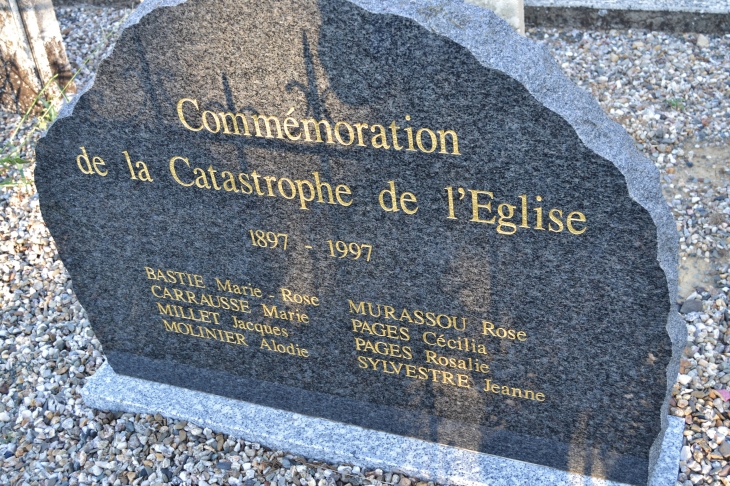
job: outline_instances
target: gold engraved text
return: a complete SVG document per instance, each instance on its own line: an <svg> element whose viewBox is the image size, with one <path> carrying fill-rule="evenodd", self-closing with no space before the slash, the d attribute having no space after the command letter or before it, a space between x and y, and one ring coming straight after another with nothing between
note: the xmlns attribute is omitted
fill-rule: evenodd
<svg viewBox="0 0 730 486"><path fill-rule="evenodd" d="M435 346L448 349L465 351L484 355L488 355L488 353L485 345L477 342L473 339L467 337L451 338L444 337L444 334L437 334L433 332L423 332L423 342L430 346Z"/></svg>
<svg viewBox="0 0 730 486"><path fill-rule="evenodd" d="M183 322L173 321L169 322L163 318L164 327L166 331L204 339L216 340L230 344L247 346L245 335L238 333L220 329L211 329L205 326L197 325L193 325Z"/></svg>
<svg viewBox="0 0 730 486"><path fill-rule="evenodd" d="M200 288L206 288L204 282L203 277L200 275L193 274L171 270L164 270L145 267L145 271L148 279L163 281L166 283L183 285Z"/></svg>
<svg viewBox="0 0 730 486"><path fill-rule="evenodd" d="M534 401L544 402L546 398L543 392L539 392L535 393L535 391L500 385L493 383L491 379L485 379L485 387L483 391L494 394Z"/></svg>
<svg viewBox="0 0 730 486"><path fill-rule="evenodd" d="M457 358L444 356L440 355L433 351L425 350L426 362L440 366L453 368L465 371L475 371L483 373L488 373L490 369L489 365L481 362L478 358Z"/></svg>
<svg viewBox="0 0 730 486"><path fill-rule="evenodd" d="M183 127L194 132L205 130L211 133L245 137L274 138L291 143L323 143L335 146L371 147L375 149L416 152L460 155L458 135L454 129L440 129L420 128L414 131L413 127L400 127L395 120L386 126L379 124L352 123L344 121L331 122L326 119L317 120L313 118L298 119L291 116L295 110L294 106L281 117L274 115L222 112L203 110L195 98L181 98L176 105L178 117ZM405 115L404 121L411 121L410 115Z"/></svg>
<svg viewBox="0 0 730 486"><path fill-rule="evenodd" d="M260 349L295 356L306 358L310 355L308 350L293 343L285 344L279 343L272 339L262 338Z"/></svg>
<svg viewBox="0 0 730 486"><path fill-rule="evenodd" d="M283 320L287 321L291 321L300 322L308 324L309 322L309 316L305 314L298 311L293 311L279 310L275 305L269 306L265 304L261 304L264 315L264 317Z"/></svg>
<svg viewBox="0 0 730 486"><path fill-rule="evenodd" d="M517 330L500 327L495 328L495 324L488 321L482 321L483 328L482 335L504 339L523 342L527 340L527 333L524 331L517 331Z"/></svg>
<svg viewBox="0 0 730 486"><path fill-rule="evenodd" d="M418 325L425 325L431 327L438 327L444 329L453 329L459 331L465 331L467 321L466 317L462 317L414 309L400 308L397 309L393 306L365 301L355 302L348 299L349 312L362 315L368 317L378 318L381 320L393 320Z"/></svg>
<svg viewBox="0 0 730 486"><path fill-rule="evenodd" d="M396 375L402 375L408 378L444 384L462 388L471 388L471 381L469 376L465 374L439 370L427 367L408 364L363 356L357 356L358 368L381 372L385 374Z"/></svg>
<svg viewBox="0 0 730 486"><path fill-rule="evenodd" d="M375 342L357 337L355 337L356 350L360 353L364 351L386 356L390 356L396 358L401 358L409 360L413 358L412 349L408 346L402 346L398 344L378 341Z"/></svg>

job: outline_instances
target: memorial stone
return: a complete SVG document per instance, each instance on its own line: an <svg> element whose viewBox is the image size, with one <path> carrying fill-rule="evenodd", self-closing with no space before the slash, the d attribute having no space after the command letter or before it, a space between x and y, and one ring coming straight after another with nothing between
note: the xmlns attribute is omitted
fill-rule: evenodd
<svg viewBox="0 0 730 486"><path fill-rule="evenodd" d="M636 151L629 136L580 88L568 81L544 48L524 38L490 12L459 1L303 0L250 1L234 0L148 0L133 15L110 56L102 62L92 86L69 105L37 146L36 180L43 216L111 367L118 374L235 399L337 423L637 485L647 483L656 466L667 423L668 399L684 338L675 308L677 235L653 165Z"/></svg>

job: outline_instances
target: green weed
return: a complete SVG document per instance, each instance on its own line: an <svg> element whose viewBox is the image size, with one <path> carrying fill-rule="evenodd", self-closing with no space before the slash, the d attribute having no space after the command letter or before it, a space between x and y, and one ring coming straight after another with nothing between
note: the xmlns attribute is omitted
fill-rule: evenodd
<svg viewBox="0 0 730 486"><path fill-rule="evenodd" d="M81 66L75 71L66 85L61 88L59 96L54 98L47 93L51 85L56 82L57 76L52 77L38 94L29 108L15 126L9 137L0 148L0 187L25 184L29 183L22 170L26 166L30 164L30 160L23 157L23 153L35 133L45 131L52 122L57 118L58 114L56 107L62 101L69 101L66 92L84 67L95 57L97 53L108 45L108 40L116 32L112 30L105 34L102 40L83 62ZM39 104L43 109L32 122L28 130L16 142L15 138L38 107ZM11 174L12 169L20 170L20 176L14 180ZM120 21L121 25L126 19L126 16Z"/></svg>
<svg viewBox="0 0 730 486"><path fill-rule="evenodd" d="M679 111L683 111L685 107L684 104L685 100L681 98L670 98L666 100L666 104L670 107L674 109Z"/></svg>

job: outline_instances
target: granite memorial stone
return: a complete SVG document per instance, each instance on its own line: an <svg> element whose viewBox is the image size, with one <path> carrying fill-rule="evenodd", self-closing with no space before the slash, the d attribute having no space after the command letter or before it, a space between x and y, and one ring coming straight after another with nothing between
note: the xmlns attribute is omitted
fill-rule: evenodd
<svg viewBox="0 0 730 486"><path fill-rule="evenodd" d="M606 118L592 98L565 78L544 49L517 34L493 14L462 2L357 0L189 0L185 2L151 0L137 10L90 88L69 107L38 144L36 178L42 213L114 372L369 429L633 484L646 484L657 460L683 336L672 302L676 299L676 229L660 191L657 170L635 150L626 132Z"/></svg>

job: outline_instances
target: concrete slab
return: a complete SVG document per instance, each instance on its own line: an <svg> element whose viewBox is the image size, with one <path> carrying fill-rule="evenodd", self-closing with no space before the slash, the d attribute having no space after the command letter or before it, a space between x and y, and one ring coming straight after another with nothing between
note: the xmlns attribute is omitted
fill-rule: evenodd
<svg viewBox="0 0 730 486"><path fill-rule="evenodd" d="M725 34L730 33L730 0L537 0L525 0L524 18L526 27L542 27L586 30L637 29L678 33L686 33Z"/></svg>
<svg viewBox="0 0 730 486"><path fill-rule="evenodd" d="M621 10L667 12L687 12L713 14L730 13L730 0L524 0L525 7L545 7L576 8L581 7L599 10Z"/></svg>
<svg viewBox="0 0 730 486"><path fill-rule="evenodd" d="M397 469L408 475L447 484L469 486L489 486L525 484L535 484L538 479L541 486L626 486L621 483L611 482L528 463L456 448L276 409L117 374L106 362L87 382L82 391L84 402L89 407L109 411L154 414L159 413L169 418L188 421L200 426L277 449L332 463L354 464L367 468ZM675 482L679 471L679 459L684 421L670 415L657 465L651 477L650 486L666 486Z"/></svg>

